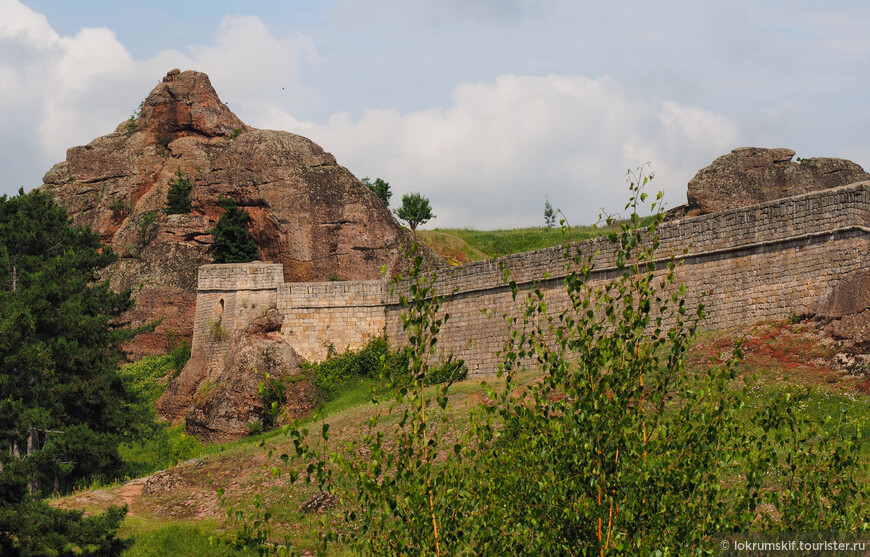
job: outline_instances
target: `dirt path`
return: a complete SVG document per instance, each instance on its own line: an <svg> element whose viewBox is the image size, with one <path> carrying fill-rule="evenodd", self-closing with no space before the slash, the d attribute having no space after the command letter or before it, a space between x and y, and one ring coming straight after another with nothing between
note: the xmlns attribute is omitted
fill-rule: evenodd
<svg viewBox="0 0 870 557"><path fill-rule="evenodd" d="M128 507L128 516L135 516L132 505L134 498L141 496L145 482L147 478L137 478L126 483L117 490L116 493Z"/></svg>

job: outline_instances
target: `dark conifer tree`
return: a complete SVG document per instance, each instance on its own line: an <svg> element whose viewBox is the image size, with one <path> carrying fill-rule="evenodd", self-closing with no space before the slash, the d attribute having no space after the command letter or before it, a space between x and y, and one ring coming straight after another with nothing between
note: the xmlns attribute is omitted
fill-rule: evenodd
<svg viewBox="0 0 870 557"><path fill-rule="evenodd" d="M218 201L219 206L224 209L225 213L219 219L211 233L214 239L213 250L214 263L241 263L254 261L259 258L259 251L257 245L252 238L248 229L248 224L251 220L248 213L239 208L233 199L220 197Z"/></svg>
<svg viewBox="0 0 870 557"><path fill-rule="evenodd" d="M129 337L129 331L117 325L117 318L133 304L129 292L115 293L97 274L116 259L110 248L102 245L96 232L71 225L65 211L48 196L35 191L25 195L22 188L17 197L0 196L0 498L4 511L0 516L0 547L5 555L39 555L37 548L15 553L5 545L9 539L28 540L25 530L37 521L46 528L41 543L52 536L66 537L74 546L96 522L83 523L78 515L53 509L30 496L70 489L77 481L98 477L110 478L117 474L121 464L117 450L119 443L151 422L146 410L125 387L118 373L122 341ZM121 516L107 519L117 529ZM107 535L114 540L114 529Z"/></svg>
<svg viewBox="0 0 870 557"><path fill-rule="evenodd" d="M190 177L187 173L182 172L178 166L176 174L169 182L169 189L167 197L167 205L165 210L166 214L183 214L190 213L192 205L191 195L192 191L192 185Z"/></svg>

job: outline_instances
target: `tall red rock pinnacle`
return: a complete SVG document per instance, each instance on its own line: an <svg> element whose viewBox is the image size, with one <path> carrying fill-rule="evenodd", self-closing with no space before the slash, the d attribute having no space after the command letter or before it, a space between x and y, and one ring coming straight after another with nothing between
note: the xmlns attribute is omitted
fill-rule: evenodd
<svg viewBox="0 0 870 557"><path fill-rule="evenodd" d="M216 202L219 196L232 197L252 218L251 231L264 261L284 264L285 281L380 278L382 265L394 270L404 265L400 247L409 235L395 220L387 207L329 154L308 139L288 132L261 130L247 126L220 101L207 76L200 72L172 70L144 101L139 115L89 144L68 149L66 161L57 164L44 176L42 190L54 196L68 211L76 224L91 226L121 257L108 271L114 288L132 288L136 302L128 317L134 326L159 321L155 331L141 335L129 346L132 357L165 351L168 331L183 339L191 337L198 266L211 262L209 231L222 213ZM179 170L193 183L191 214L164 214L170 182ZM427 251L426 257L433 266L441 263L439 256Z"/></svg>

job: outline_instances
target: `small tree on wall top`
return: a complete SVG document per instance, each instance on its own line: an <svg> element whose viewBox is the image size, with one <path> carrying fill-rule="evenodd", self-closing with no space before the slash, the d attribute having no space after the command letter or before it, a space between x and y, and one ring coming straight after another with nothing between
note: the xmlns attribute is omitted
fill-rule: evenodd
<svg viewBox="0 0 870 557"><path fill-rule="evenodd" d="M241 263L254 261L259 258L259 251L257 245L252 238L248 229L248 225L251 219L248 213L239 208L234 200L221 196L218 200L218 204L225 212L210 232L214 239L213 256L215 263Z"/></svg>
<svg viewBox="0 0 870 557"><path fill-rule="evenodd" d="M412 231L416 231L416 227L427 222L427 221L436 217L432 212L429 200L418 192L403 195L402 200L402 206L394 212L398 218L407 222Z"/></svg>

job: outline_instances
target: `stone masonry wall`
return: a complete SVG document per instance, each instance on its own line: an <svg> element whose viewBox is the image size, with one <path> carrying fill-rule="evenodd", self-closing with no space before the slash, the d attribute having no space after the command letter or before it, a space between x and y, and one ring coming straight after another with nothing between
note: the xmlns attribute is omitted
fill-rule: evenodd
<svg viewBox="0 0 870 557"><path fill-rule="evenodd" d="M240 264L215 264L200 266L198 276L197 306L195 312L191 359L205 361L209 381L220 371L223 360L232 338L241 333L250 322L270 309L276 307L278 286L283 283L283 265L256 262Z"/></svg>
<svg viewBox="0 0 870 557"><path fill-rule="evenodd" d="M665 223L661 226L659 254L663 266L672 255L683 261L676 271L676 284L687 284L689 307L695 310L703 292L707 316L702 326L709 328L727 328L746 325L765 319L781 319L808 312L831 292L833 285L859 270L870 268L870 183L865 182L835 189L803 195L736 210ZM499 362L496 354L508 339L509 329L502 315L519 316L520 304L514 301L509 288L504 285L499 263L510 271L512 279L527 292L537 280L551 308L559 309L568 303L562 279L566 276L562 247L555 247L467 265L442 275L436 282L438 293L449 297L443 307L451 316L442 330L438 345L441 358L452 352L466 361L471 376L493 375ZM596 271L592 274L592 284L601 284L614 277L615 247L604 237L577 244L584 254L592 254ZM401 308L392 299L387 307L387 335L392 339L402 339Z"/></svg>
<svg viewBox="0 0 870 557"><path fill-rule="evenodd" d="M385 302L389 287L384 281L337 281L322 283L287 283L280 286L277 293L277 307L284 316L283 334L287 342L304 358L311 361L322 361L327 356L330 343L339 352L364 345L372 338L384 334L386 310Z"/></svg>
<svg viewBox="0 0 870 557"><path fill-rule="evenodd" d="M708 312L704 327L723 328L747 325L763 319L780 319L812 311L837 283L859 270L870 268L870 182L865 182L730 211L681 220L661 225L659 254L662 268L671 255L683 261L677 270L677 282L688 286L690 307L696 307L702 292ZM404 338L401 327L401 307L384 281L279 284L273 281L281 274L263 269L254 272L243 266L206 266L201 269L194 348L196 352L198 339L207 338L214 350L214 335L207 336L219 298L225 301L223 322L230 333L256 313L252 306L267 303L253 293L273 292L274 302L285 318L282 331L289 343L305 358L316 361L325 357L330 342L339 350L358 347L372 337L385 332L393 343ZM439 337L440 355L453 353L465 360L473 377L494 374L498 361L495 355L508 337L508 328L501 315L517 315L519 307L503 282L500 263L511 272L511 278L526 292L539 282L551 308L565 307L562 279L568 274L563 263L563 248L556 247L470 264L440 273L436 283L438 292L449 297L443 307L452 316ZM604 237L576 244L584 254L593 254L593 282L600 285L614 276L615 249ZM231 303L229 297L238 274L246 290L239 290Z"/></svg>

